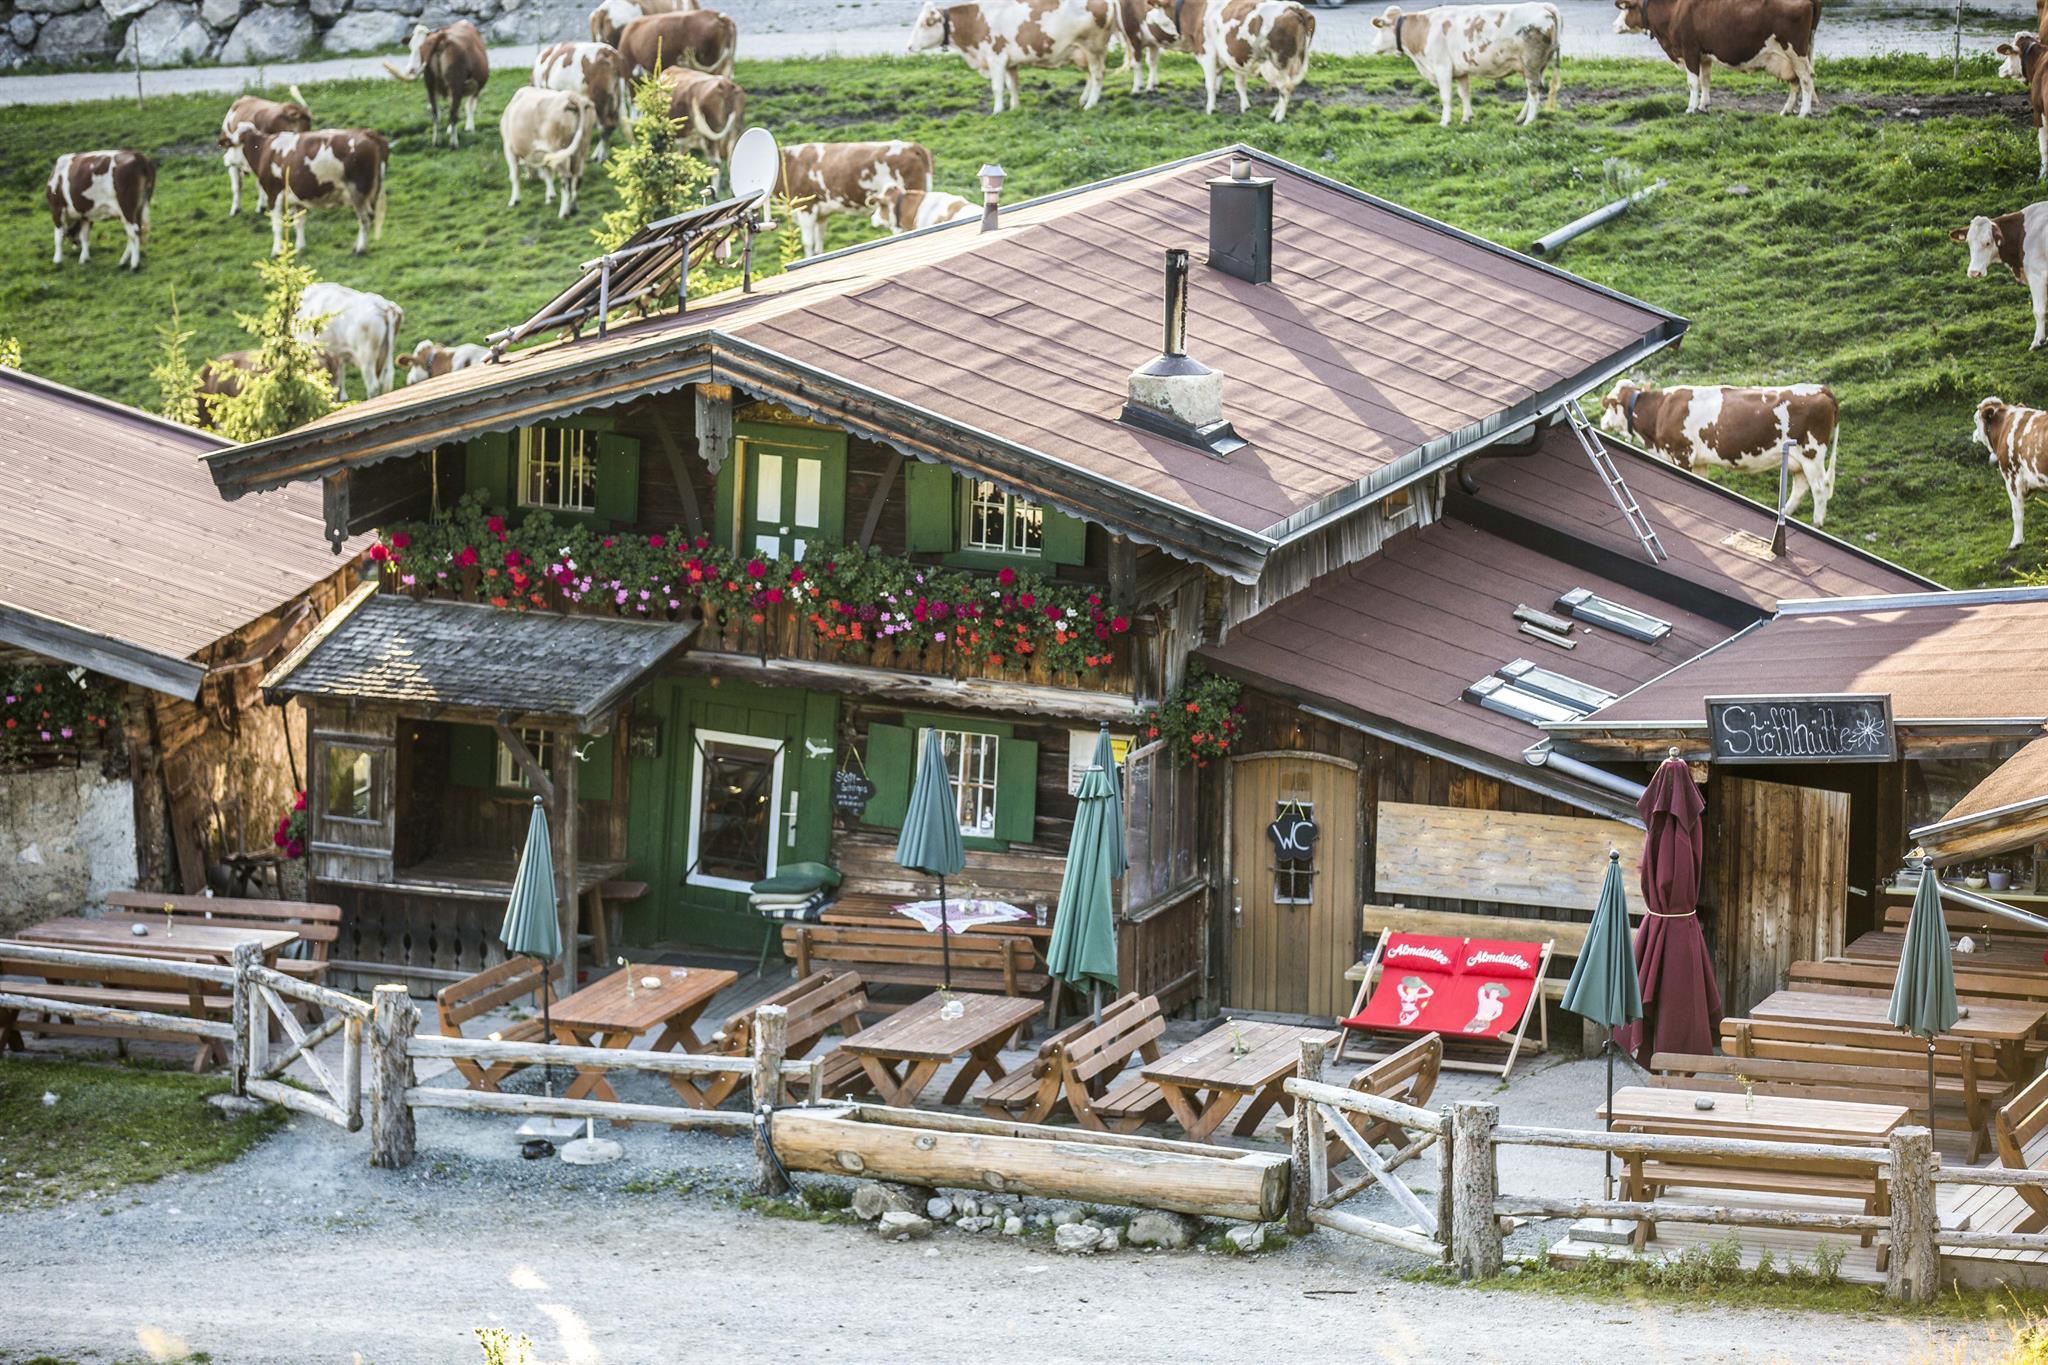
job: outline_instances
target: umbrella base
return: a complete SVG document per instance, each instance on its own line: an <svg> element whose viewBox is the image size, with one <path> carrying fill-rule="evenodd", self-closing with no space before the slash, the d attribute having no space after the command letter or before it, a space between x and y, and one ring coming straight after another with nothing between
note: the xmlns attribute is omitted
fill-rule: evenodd
<svg viewBox="0 0 2048 1365"><path fill-rule="evenodd" d="M578 1138L563 1145L559 1152L560 1159L568 1164L583 1165L606 1164L620 1160L624 1155L622 1145L613 1139Z"/></svg>
<svg viewBox="0 0 2048 1365"><path fill-rule="evenodd" d="M558 1143L577 1137L584 1132L584 1122L571 1118L532 1117L523 1122L515 1132L515 1136L522 1140L536 1137L548 1139Z"/></svg>
<svg viewBox="0 0 2048 1365"><path fill-rule="evenodd" d="M1579 1242L1618 1246L1631 1245L1636 1225L1628 1220L1589 1218L1572 1223L1569 1235L1571 1240Z"/></svg>

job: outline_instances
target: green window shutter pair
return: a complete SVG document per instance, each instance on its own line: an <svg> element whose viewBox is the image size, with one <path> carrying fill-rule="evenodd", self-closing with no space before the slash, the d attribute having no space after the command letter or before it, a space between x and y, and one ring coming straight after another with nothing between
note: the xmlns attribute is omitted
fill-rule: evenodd
<svg viewBox="0 0 2048 1365"><path fill-rule="evenodd" d="M448 779L451 785L472 788L488 788L495 785L497 742L496 733L490 727L471 725L454 725L449 727L450 741Z"/></svg>
<svg viewBox="0 0 2048 1365"><path fill-rule="evenodd" d="M862 816L863 823L889 828L901 828L907 810L918 734L926 725L915 727L874 724L867 731L866 772L876 789ZM1038 743L1029 740L998 738L996 837L1007 842L1029 842L1034 838Z"/></svg>
<svg viewBox="0 0 2048 1365"><path fill-rule="evenodd" d="M873 723L867 730L866 774L877 790L868 802L861 817L863 823L888 828L901 828L907 811L914 751L914 732L906 727Z"/></svg>
<svg viewBox="0 0 2048 1365"><path fill-rule="evenodd" d="M957 548L956 514L958 503L955 476L947 467L910 458L904 468L908 552L949 553Z"/></svg>
<svg viewBox="0 0 2048 1365"><path fill-rule="evenodd" d="M515 506L516 455L513 434L495 431L473 438L465 446L465 490L478 496L495 511L508 511Z"/></svg>

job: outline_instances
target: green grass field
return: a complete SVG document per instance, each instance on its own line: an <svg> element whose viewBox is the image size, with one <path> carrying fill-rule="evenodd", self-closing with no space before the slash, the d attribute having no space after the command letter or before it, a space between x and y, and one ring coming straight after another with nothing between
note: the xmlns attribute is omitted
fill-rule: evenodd
<svg viewBox="0 0 2048 1365"><path fill-rule="evenodd" d="M987 118L987 86L956 60L741 62L750 119L785 140L912 137L933 148L941 187L968 194L984 160L1005 165L1012 200L1241 140L1515 247L1613 197L1608 163L1671 182L1666 192L1565 250L1560 265L1693 319L1686 345L1654 362L1650 376L1662 382L1829 382L1844 402L1840 480L1827 528L1955 587L2000 582L2043 566L2048 516L2012 556L2004 492L1969 433L1979 397L2048 403L2025 291L2008 277L1969 281L1947 231L1977 212L2011 212L2039 196L2023 93L1978 57L1954 80L1945 62L1890 58L1823 64L1820 115L1806 122L1775 117L1783 88L1758 76L1717 78L1712 116L1685 117L1682 75L1655 62L1569 61L1563 110L1522 131L1510 124L1520 91L1479 92L1475 124L1443 131L1410 66L1395 59L1319 59L1284 128L1254 112L1204 117L1193 63L1174 58L1156 95L1132 99L1115 71L1098 110L1077 111L1078 74L1028 73L1022 113ZM153 401L147 373L172 294L206 354L242 345L233 314L258 296L248 262L269 249L268 218L226 219L227 181L212 140L225 98L211 96L10 111L0 121L0 335L18 335L30 370L132 402ZM376 126L394 137L388 229L364 260L352 259L353 218L327 213L310 223L308 260L324 277L391 296L407 310L403 339L471 340L523 318L572 277L611 193L595 167L576 218L560 223L532 185L511 212L494 126L517 76L503 71L485 92L479 134L458 151L429 149L424 96L391 80L307 88L319 124ZM119 234L104 227L91 264L54 267L41 184L56 153L113 145L146 148L161 164L152 234L138 278L115 269ZM835 246L870 234L865 218L835 220ZM1738 486L1769 498L1775 482L1755 475Z"/></svg>

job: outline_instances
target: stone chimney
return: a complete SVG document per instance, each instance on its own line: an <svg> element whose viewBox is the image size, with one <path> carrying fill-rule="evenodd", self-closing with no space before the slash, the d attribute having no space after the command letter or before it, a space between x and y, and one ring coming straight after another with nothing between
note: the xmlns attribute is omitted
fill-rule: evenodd
<svg viewBox="0 0 2048 1365"><path fill-rule="evenodd" d="M1178 441L1222 458L1247 444L1222 416L1223 376L1187 355L1188 250L1176 248L1165 251L1164 322L1161 354L1129 375L1127 400L1119 419L1128 424Z"/></svg>

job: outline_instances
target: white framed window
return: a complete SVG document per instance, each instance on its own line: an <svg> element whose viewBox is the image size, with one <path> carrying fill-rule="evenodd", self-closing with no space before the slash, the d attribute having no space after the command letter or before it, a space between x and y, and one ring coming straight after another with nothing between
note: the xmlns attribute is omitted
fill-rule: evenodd
<svg viewBox="0 0 2048 1365"><path fill-rule="evenodd" d="M1311 861L1278 858L1274 866L1273 900L1277 904L1311 904L1314 899L1314 882L1316 871ZM1313 802L1295 799L1282 799L1275 802L1275 819L1314 819Z"/></svg>
<svg viewBox="0 0 2048 1365"><path fill-rule="evenodd" d="M748 892L754 883L776 874L781 841L777 836L783 795L785 745L778 739L698 729L692 763L691 802L687 832L688 884L726 890Z"/></svg>
<svg viewBox="0 0 2048 1365"><path fill-rule="evenodd" d="M960 834L967 837L994 838L996 829L999 739L996 735L960 731L926 730L926 743L933 734L939 738L946 767L955 793Z"/></svg>
<svg viewBox="0 0 2048 1365"><path fill-rule="evenodd" d="M523 507L572 512L589 512L595 510L598 466L597 433L585 429L538 426L524 429L518 433L518 477L519 503Z"/></svg>
<svg viewBox="0 0 2048 1365"><path fill-rule="evenodd" d="M1036 503L1003 492L991 481L975 480L967 483L968 508L963 548L1026 557L1036 557L1042 553L1043 509Z"/></svg>
<svg viewBox="0 0 2048 1365"><path fill-rule="evenodd" d="M496 759L494 783L498 788L515 788L531 790L533 786L530 776L514 757L511 750L500 739L495 746ZM519 738L544 772L552 771L556 738L555 733L544 729L522 727L516 732Z"/></svg>

